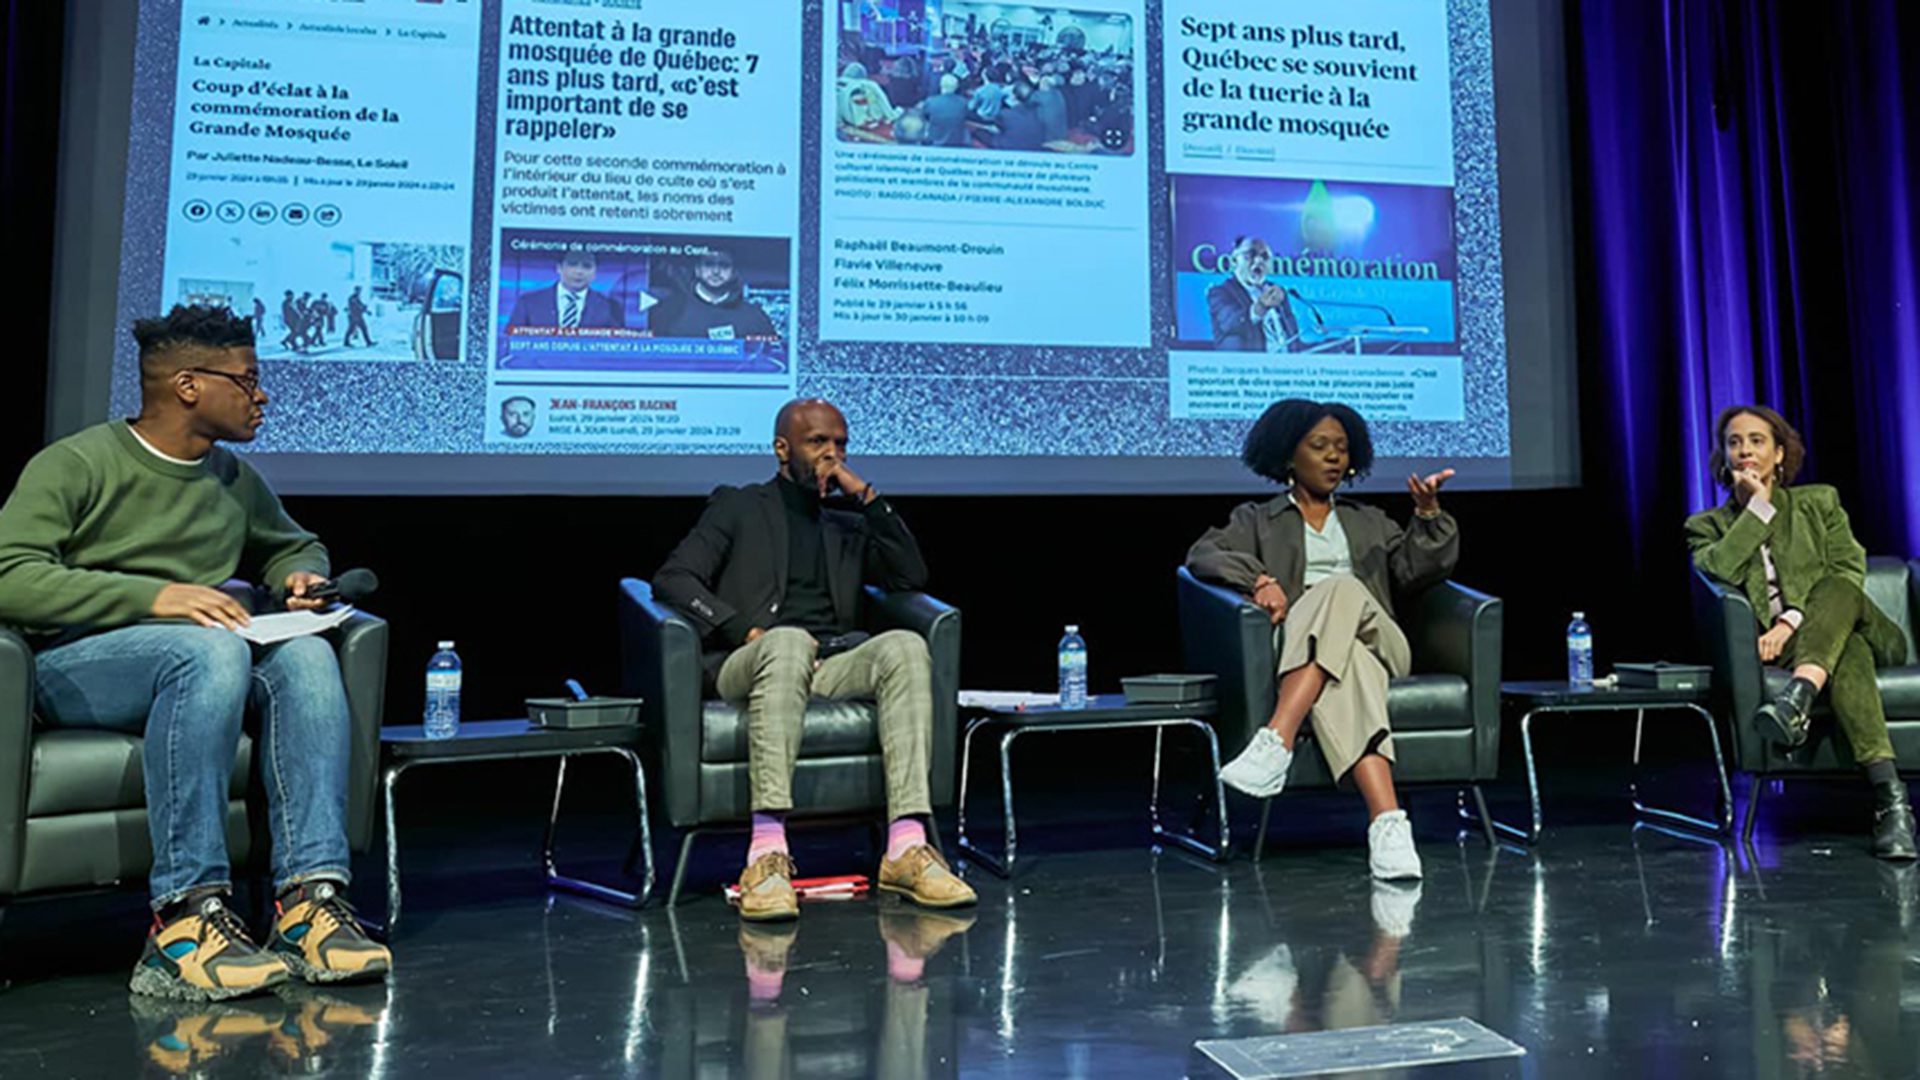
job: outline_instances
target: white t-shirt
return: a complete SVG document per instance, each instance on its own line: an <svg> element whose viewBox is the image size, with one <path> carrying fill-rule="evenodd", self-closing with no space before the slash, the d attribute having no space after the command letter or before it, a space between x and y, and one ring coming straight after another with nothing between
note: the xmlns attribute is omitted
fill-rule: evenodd
<svg viewBox="0 0 1920 1080"><path fill-rule="evenodd" d="M128 427L130 432L144 449L161 459L170 463L187 466L195 466L201 464L206 458L188 460L175 457L161 451L144 438L138 430L129 422Z"/></svg>
<svg viewBox="0 0 1920 1080"><path fill-rule="evenodd" d="M1336 508L1330 508L1323 527L1317 530L1303 518L1306 560L1303 585L1310 588L1330 576L1353 573L1351 550Z"/></svg>

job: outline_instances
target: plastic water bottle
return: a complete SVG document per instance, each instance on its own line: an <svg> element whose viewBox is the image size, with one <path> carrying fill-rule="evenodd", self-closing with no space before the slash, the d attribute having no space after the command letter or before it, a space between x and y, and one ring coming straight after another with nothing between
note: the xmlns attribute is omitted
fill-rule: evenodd
<svg viewBox="0 0 1920 1080"><path fill-rule="evenodd" d="M1575 611L1567 630L1567 667L1569 683L1576 685L1591 685L1593 680L1593 641L1591 628L1584 618L1584 613Z"/></svg>
<svg viewBox="0 0 1920 1080"><path fill-rule="evenodd" d="M1059 685L1060 706L1064 709L1085 709L1087 702L1087 675L1088 653L1086 642L1079 634L1077 625L1068 625L1058 647Z"/></svg>
<svg viewBox="0 0 1920 1080"><path fill-rule="evenodd" d="M439 641L437 651L430 659L426 674L427 691L423 733L430 739L444 739L456 736L459 728L462 681L462 666L452 641Z"/></svg>

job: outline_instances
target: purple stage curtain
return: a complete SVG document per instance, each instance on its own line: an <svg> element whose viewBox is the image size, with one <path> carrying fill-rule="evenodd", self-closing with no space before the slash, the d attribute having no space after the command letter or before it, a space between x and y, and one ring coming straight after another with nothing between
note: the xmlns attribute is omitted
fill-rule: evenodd
<svg viewBox="0 0 1920 1080"><path fill-rule="evenodd" d="M1874 553L1920 555L1920 290L1915 277L1915 198L1920 195L1920 4L1891 0L1796 3L1765 0L1571 0L1567 9L1582 347L1586 480L1643 575L1672 582L1683 515L1724 498L1706 472L1715 413L1728 404L1757 400L1781 410L1809 442L1807 480L1838 485L1861 538Z"/></svg>

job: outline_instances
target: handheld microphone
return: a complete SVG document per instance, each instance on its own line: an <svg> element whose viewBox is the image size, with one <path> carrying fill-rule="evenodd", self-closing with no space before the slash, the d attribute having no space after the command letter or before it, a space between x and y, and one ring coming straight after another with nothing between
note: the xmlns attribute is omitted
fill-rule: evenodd
<svg viewBox="0 0 1920 1080"><path fill-rule="evenodd" d="M338 601L356 605L378 590L379 584L378 576L370 569L351 569L308 588L305 595L307 599Z"/></svg>

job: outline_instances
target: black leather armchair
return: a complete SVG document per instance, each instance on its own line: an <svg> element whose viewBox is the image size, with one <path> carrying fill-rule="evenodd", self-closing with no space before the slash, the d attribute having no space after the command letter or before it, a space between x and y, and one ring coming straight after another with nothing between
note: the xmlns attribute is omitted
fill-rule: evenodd
<svg viewBox="0 0 1920 1080"><path fill-rule="evenodd" d="M1396 783L1468 785L1484 828L1488 820L1480 785L1497 777L1499 749L1503 609L1501 600L1451 582L1444 582L1403 600L1399 614L1412 651L1413 674L1389 683L1388 709L1396 753ZM1274 627L1266 613L1235 591L1198 580L1184 566L1177 571L1178 604L1186 671L1215 674L1218 679L1219 729L1224 753L1236 754L1270 717L1277 697L1277 663L1285 623ZM1288 778L1289 789L1332 787L1335 780L1318 752L1296 754ZM1262 853L1271 800L1266 799L1254 858Z"/></svg>
<svg viewBox="0 0 1920 1080"><path fill-rule="evenodd" d="M628 577L620 582L619 619L624 690L642 699L643 736L670 822L685 833L667 903L677 902L695 838L706 830L745 823L751 813L746 722L741 711L725 701L704 699L700 634L684 616L654 597L649 583ZM798 815L839 816L883 809L887 793L872 702L809 702L792 786ZM930 794L935 809L951 806L954 794L961 628L960 611L922 593L887 593L868 587L869 632L908 628L926 637L931 655L934 708Z"/></svg>
<svg viewBox="0 0 1920 1080"><path fill-rule="evenodd" d="M1712 668L1715 707L1730 719L1735 768L1750 774L1749 794L1741 834L1751 840L1766 777L1858 775L1849 747L1833 725L1824 695L1816 705L1814 725L1808 743L1790 752L1757 731L1751 720L1761 704L1779 692L1791 675L1784 669L1761 665L1758 652L1759 626L1749 601L1741 591L1718 582L1695 570L1695 621ZM1920 766L1920 665L1916 665L1915 613L1920 607L1920 576L1915 563L1892 557L1870 557L1864 591L1900 627L1906 640L1906 664L1877 671L1877 679L1886 709L1889 731L1902 770Z"/></svg>
<svg viewBox="0 0 1920 1080"><path fill-rule="evenodd" d="M0 910L13 899L106 887L145 877L153 861L143 787L142 737L104 730L38 728L34 722L34 665L31 649L19 635L0 629ZM350 845L355 852L366 852L372 839L388 643L387 623L361 612L329 634L337 649L353 725L348 800ZM257 742L251 720L241 740L231 780L227 824L229 856L235 869L262 866L267 846L263 789L254 765Z"/></svg>

